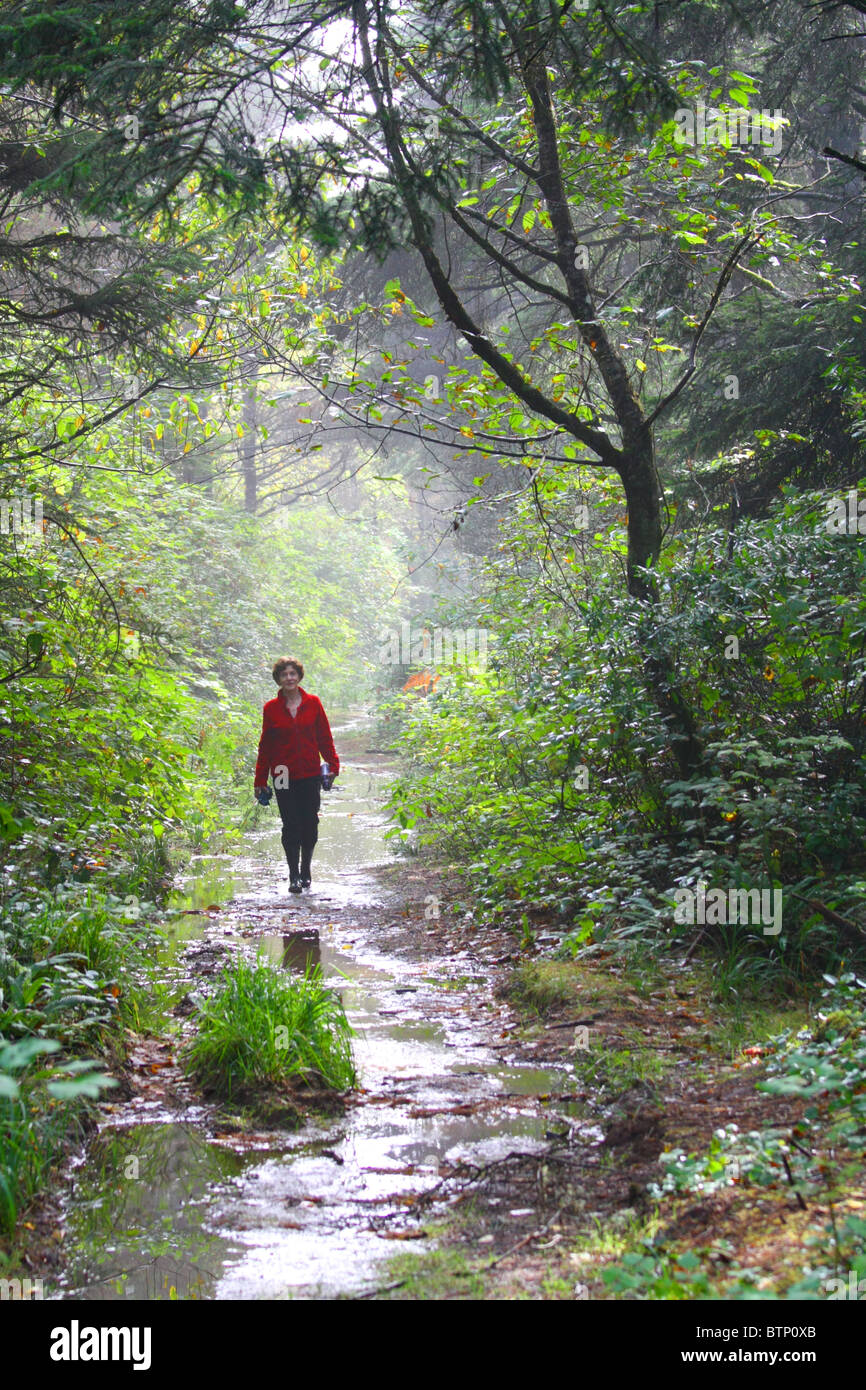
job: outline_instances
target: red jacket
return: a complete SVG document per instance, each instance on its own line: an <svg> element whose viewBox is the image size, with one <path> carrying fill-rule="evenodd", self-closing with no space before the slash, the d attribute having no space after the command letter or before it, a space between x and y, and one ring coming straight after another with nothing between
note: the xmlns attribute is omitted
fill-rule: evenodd
<svg viewBox="0 0 866 1390"><path fill-rule="evenodd" d="M288 769L289 780L319 776L321 754L336 777L340 764L325 711L319 699L300 688L301 703L294 717L288 712L282 694L264 704L262 729L255 772L255 788L267 787L269 773L276 777L280 768Z"/></svg>

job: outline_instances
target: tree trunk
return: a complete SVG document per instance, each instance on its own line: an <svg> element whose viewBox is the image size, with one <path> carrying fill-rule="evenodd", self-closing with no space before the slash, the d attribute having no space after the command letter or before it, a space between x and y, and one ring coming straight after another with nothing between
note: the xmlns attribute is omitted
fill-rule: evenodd
<svg viewBox="0 0 866 1390"><path fill-rule="evenodd" d="M638 599L651 602L655 601L657 591L654 579L639 572L656 563L661 549L662 535L661 505L662 495L661 483L656 469L651 427L642 426L631 446L623 449L618 470L626 496L628 549L627 560L627 586L629 594Z"/></svg>
<svg viewBox="0 0 866 1390"><path fill-rule="evenodd" d="M680 688L678 676L669 653L652 650L658 641L657 619L659 604L657 585L654 577L645 573L646 568L655 564L661 550L662 530L661 506L662 490L655 464L651 426L642 427L630 448L624 450L620 475L626 495L628 518L627 586L629 594L646 608L640 623L639 642L647 686L669 731L673 751L683 781L696 774L702 764L704 751L693 713Z"/></svg>
<svg viewBox="0 0 866 1390"><path fill-rule="evenodd" d="M257 511L256 432L257 415L254 389L245 396L243 411L244 432L240 449L244 483L244 505L247 512L253 514Z"/></svg>

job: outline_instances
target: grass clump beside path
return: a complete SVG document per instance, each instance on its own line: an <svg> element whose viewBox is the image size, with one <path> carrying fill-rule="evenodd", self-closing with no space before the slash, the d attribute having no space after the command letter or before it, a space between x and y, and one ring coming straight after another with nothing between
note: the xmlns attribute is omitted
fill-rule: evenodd
<svg viewBox="0 0 866 1390"><path fill-rule="evenodd" d="M323 983L319 966L307 971L303 977L286 976L260 958L252 964L240 956L225 968L215 994L202 1005L197 1035L184 1050L184 1066L206 1091L231 1100L233 1093L254 1088L279 1087L294 1081L341 1091L353 1086L355 1078L350 1029L340 997Z"/></svg>

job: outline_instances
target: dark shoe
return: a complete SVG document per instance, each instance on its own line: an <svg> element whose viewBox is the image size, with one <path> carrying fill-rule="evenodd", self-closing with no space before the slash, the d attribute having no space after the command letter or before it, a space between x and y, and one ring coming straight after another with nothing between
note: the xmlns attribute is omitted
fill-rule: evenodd
<svg viewBox="0 0 866 1390"><path fill-rule="evenodd" d="M309 889L311 886L311 877L309 873L305 876L302 875L300 879L301 889Z"/></svg>
<svg viewBox="0 0 866 1390"><path fill-rule="evenodd" d="M298 876L294 874L290 876L289 891L291 893L300 893L302 890L302 881Z"/></svg>

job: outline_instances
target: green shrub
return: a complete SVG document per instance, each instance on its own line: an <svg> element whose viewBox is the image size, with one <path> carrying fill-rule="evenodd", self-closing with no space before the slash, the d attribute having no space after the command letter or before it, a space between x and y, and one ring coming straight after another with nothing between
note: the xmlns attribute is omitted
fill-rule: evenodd
<svg viewBox="0 0 866 1390"><path fill-rule="evenodd" d="M36 1058L60 1053L60 1044L49 1039L28 1038L10 1044L0 1041L0 1231L13 1235L21 1210L40 1187L45 1172L59 1155L81 1116L81 1100L96 1098L118 1082L97 1069L98 1063L88 1059L60 1062L52 1066L43 1066Z"/></svg>
<svg viewBox="0 0 866 1390"><path fill-rule="evenodd" d="M698 885L783 889L784 909L781 933L706 926L700 945L717 956L724 993L765 991L769 983L789 991L866 953L866 729L861 714L866 675L866 555L856 539L827 534L823 494L787 494L765 519L704 531L688 548L675 539L659 565L660 602L651 615L622 595L619 577L599 562L582 570L572 590L563 568L555 582L541 564L542 544L527 518L488 566L475 617L494 633L488 667L448 667L434 693L403 696L402 772L393 785L391 807L396 838L446 854L469 878L476 913L518 924L530 904L563 922L572 953L600 944L625 950L681 945L699 930L673 920L673 891ZM704 754L697 771L685 779L674 755L674 733L646 676L651 656L693 715Z"/></svg>

